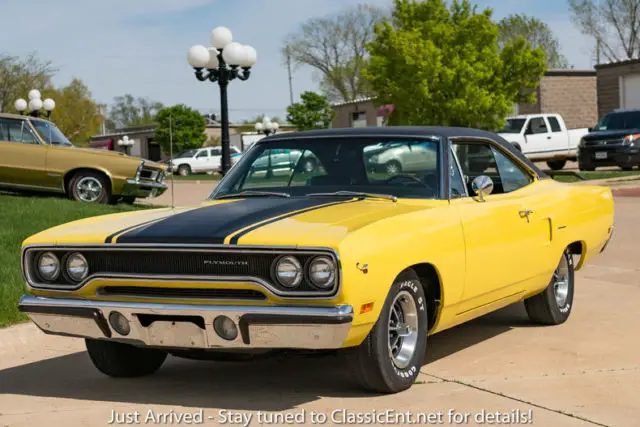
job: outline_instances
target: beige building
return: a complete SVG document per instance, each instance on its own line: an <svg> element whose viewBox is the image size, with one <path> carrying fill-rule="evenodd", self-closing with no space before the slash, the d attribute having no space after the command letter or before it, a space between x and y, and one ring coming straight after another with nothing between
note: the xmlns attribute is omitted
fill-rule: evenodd
<svg viewBox="0 0 640 427"><path fill-rule="evenodd" d="M598 101L598 113L600 117L608 113L618 109L636 109L640 108L640 59L633 59L620 62L596 65L597 79Z"/></svg>
<svg viewBox="0 0 640 427"><path fill-rule="evenodd" d="M592 127L598 120L598 95L595 70L580 70L568 69L566 70L549 70L541 80L537 92L537 101L533 104L521 104L514 107L514 114L524 114L553 113L561 115L569 128ZM375 103L375 98L364 98L348 102L332 104L335 114L332 126L338 128L348 127L377 126L382 125L384 113Z"/></svg>
<svg viewBox="0 0 640 427"><path fill-rule="evenodd" d="M154 141L155 129L155 125L144 125L142 126L134 126L116 130L111 133L93 136L89 146L95 148L123 152L130 155L154 161L159 161L169 158L169 153L163 153L159 144ZM248 125L245 124L241 125L230 124L229 132L231 145L236 146L239 150L244 151L245 147L245 140L247 136L254 136L254 138L248 138L253 142L257 133L255 132L246 132ZM208 140L220 139L221 135L221 128L219 124L208 124L204 130ZM292 125L280 125L278 132L283 133L296 131ZM118 141L122 140L126 136L135 143L128 147L118 145Z"/></svg>

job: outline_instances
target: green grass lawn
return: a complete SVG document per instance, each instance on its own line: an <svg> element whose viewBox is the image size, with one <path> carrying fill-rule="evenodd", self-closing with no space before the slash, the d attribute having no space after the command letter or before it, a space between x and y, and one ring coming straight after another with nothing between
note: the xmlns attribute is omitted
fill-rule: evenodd
<svg viewBox="0 0 640 427"><path fill-rule="evenodd" d="M591 172L578 172L587 180L593 180L608 179L624 177L637 177L637 179L640 179L640 171L595 171ZM574 182L581 181L578 177L570 175L558 175L553 178L560 182Z"/></svg>
<svg viewBox="0 0 640 427"><path fill-rule="evenodd" d="M218 174L193 174L185 176L175 175L171 175L166 178L166 180L185 181L199 181L197 180L206 181L219 181L222 177Z"/></svg>
<svg viewBox="0 0 640 427"><path fill-rule="evenodd" d="M31 235L60 224L83 218L144 208L146 206L121 204L115 206L105 205L89 205L57 197L37 197L17 196L0 193L0 328L26 319L24 315L17 311L17 303L19 298L25 291L20 265L20 253L22 241Z"/></svg>

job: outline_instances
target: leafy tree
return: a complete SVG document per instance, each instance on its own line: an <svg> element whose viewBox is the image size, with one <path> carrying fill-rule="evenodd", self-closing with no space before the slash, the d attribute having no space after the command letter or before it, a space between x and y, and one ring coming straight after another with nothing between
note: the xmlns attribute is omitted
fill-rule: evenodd
<svg viewBox="0 0 640 427"><path fill-rule="evenodd" d="M170 125L172 128L173 138L173 152L177 153L181 151L202 147L207 138L205 133L206 121L200 112L190 108L185 105L181 104L161 109L155 117L157 124L155 131L155 137L165 153L170 153Z"/></svg>
<svg viewBox="0 0 640 427"><path fill-rule="evenodd" d="M286 61L289 57L295 65L306 65L312 67L320 78L322 91L333 101L347 101L369 94L367 83L361 76L362 69L366 64L367 51L365 47L368 42L372 40L374 24L380 21L385 14L383 10L365 4L361 4L344 10L336 15L312 18L305 22L296 33L288 36L282 50L283 57Z"/></svg>
<svg viewBox="0 0 640 427"><path fill-rule="evenodd" d="M536 18L517 14L511 15L503 19L498 23L499 27L499 32L498 43L501 48L509 42L520 36L529 42L533 48L541 48L546 52L547 64L548 68L569 68L569 63L567 59L561 52L559 42L548 25Z"/></svg>
<svg viewBox="0 0 640 427"><path fill-rule="evenodd" d="M109 125L110 128L119 128L131 126L151 124L155 122L155 116L164 107L162 103L140 97L136 98L130 94L126 94L122 96L115 97L108 116L110 122Z"/></svg>
<svg viewBox="0 0 640 427"><path fill-rule="evenodd" d="M368 45L371 57L364 74L370 82L380 104L394 104L394 111L390 117L390 124L467 126L494 129L502 126L504 118L512 111L515 102L534 102L536 88L545 70L545 52L541 49L533 49L523 38L507 41L501 50L498 46L498 25L492 21L492 10L486 9L481 12L467 0L454 0L450 5L444 0L427 0L420 2L409 0L395 0L392 18L375 27L376 39Z"/></svg>
<svg viewBox="0 0 640 427"><path fill-rule="evenodd" d="M74 144L83 145L87 145L90 140L90 137L98 133L103 119L99 105L92 98L91 93L86 85L79 79L73 79L71 83L67 86L59 89L47 89L42 92L43 99L52 98L56 103L56 107L52 113L51 119L60 129Z"/></svg>
<svg viewBox="0 0 640 427"><path fill-rule="evenodd" d="M573 21L584 35L593 37L601 53L610 61L614 62L640 57L640 0L568 0Z"/></svg>
<svg viewBox="0 0 640 427"><path fill-rule="evenodd" d="M286 108L288 115L287 120L296 127L300 131L304 130L328 128L334 116L334 112L329 103L326 97L310 91L306 91L301 94L301 98L302 102L293 104Z"/></svg>
<svg viewBox="0 0 640 427"><path fill-rule="evenodd" d="M0 54L0 112L14 111L14 101L20 98L26 98L28 93L31 89L36 89L43 90L51 87L51 79L57 70L50 61L42 61L34 54L29 55L23 59L15 56L11 56Z"/></svg>

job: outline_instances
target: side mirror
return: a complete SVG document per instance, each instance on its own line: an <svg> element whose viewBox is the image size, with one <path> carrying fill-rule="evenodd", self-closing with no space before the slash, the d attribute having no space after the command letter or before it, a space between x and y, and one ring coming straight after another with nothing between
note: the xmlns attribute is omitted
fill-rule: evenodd
<svg viewBox="0 0 640 427"><path fill-rule="evenodd" d="M480 201L484 201L485 196L487 196L491 194L494 188L494 184L490 177L483 175L478 175L472 182L471 186L473 191L478 197Z"/></svg>
<svg viewBox="0 0 640 427"><path fill-rule="evenodd" d="M588 128L588 132L593 132L593 127L589 127L591 128Z"/></svg>

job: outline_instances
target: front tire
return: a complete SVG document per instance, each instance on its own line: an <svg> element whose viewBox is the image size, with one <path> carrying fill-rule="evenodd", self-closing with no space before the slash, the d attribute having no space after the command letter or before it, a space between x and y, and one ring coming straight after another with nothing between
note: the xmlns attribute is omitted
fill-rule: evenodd
<svg viewBox="0 0 640 427"><path fill-rule="evenodd" d="M192 172L191 168L189 165L183 164L178 167L178 174L181 176L187 176L191 174Z"/></svg>
<svg viewBox="0 0 640 427"><path fill-rule="evenodd" d="M428 324L426 297L422 286L416 273L412 270L407 270L396 279L389 292L377 322L365 340L357 347L347 350L350 369L362 387L370 391L382 393L396 393L407 389L415 382L425 358Z"/></svg>
<svg viewBox="0 0 640 427"><path fill-rule="evenodd" d="M558 325L564 323L570 316L573 304L574 288L574 265L572 255L567 248L563 253L559 264L554 273L550 283L545 290L541 293L525 300L525 307L530 319L534 322L545 325Z"/></svg>
<svg viewBox="0 0 640 427"><path fill-rule="evenodd" d="M548 167L552 170L562 170L566 164L566 160L565 159L562 159L558 160L551 160L547 161L547 163Z"/></svg>
<svg viewBox="0 0 640 427"><path fill-rule="evenodd" d="M70 198L80 202L91 203L97 203L106 204L111 202L111 190L109 181L103 174L92 171L80 171L73 176L69 183L67 193Z"/></svg>
<svg viewBox="0 0 640 427"><path fill-rule="evenodd" d="M86 339L85 341L87 350L91 360L96 368L105 375L113 377L138 377L153 374L162 366L168 354L163 351L154 349L137 347L127 344L100 340Z"/></svg>

